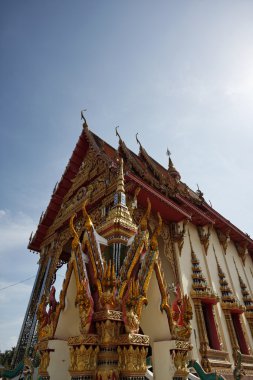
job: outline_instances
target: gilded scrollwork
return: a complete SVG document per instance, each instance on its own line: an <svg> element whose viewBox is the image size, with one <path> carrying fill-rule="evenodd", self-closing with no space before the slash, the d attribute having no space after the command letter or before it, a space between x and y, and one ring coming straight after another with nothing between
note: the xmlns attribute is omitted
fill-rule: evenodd
<svg viewBox="0 0 253 380"><path fill-rule="evenodd" d="M119 338L120 330L121 323L116 321L106 320L107 321L97 322L96 324L96 328L102 344L115 344L117 343Z"/></svg>
<svg viewBox="0 0 253 380"><path fill-rule="evenodd" d="M135 347L132 345L128 346L130 347L118 347L117 351L119 356L119 367L122 373L128 372L141 373L145 373L146 371L146 363L147 349L144 347Z"/></svg>
<svg viewBox="0 0 253 380"><path fill-rule="evenodd" d="M175 374L174 375L175 378L185 378L188 376L189 372L189 370L187 366L188 364L188 351L186 350L182 350L178 349L173 351L173 359L176 370Z"/></svg>
<svg viewBox="0 0 253 380"><path fill-rule="evenodd" d="M93 371L96 369L97 363L97 356L99 352L99 347L88 346L88 347L83 344L79 345L81 346L71 346L69 347L70 353L70 364L69 371L72 372L79 372L81 373L89 371Z"/></svg>
<svg viewBox="0 0 253 380"><path fill-rule="evenodd" d="M122 321L123 319L123 315L121 311L115 310L110 310L105 309L105 310L98 311L94 313L94 318L93 316L94 321L103 320L110 319L108 320Z"/></svg>
<svg viewBox="0 0 253 380"><path fill-rule="evenodd" d="M80 331L82 334L86 334L89 330L91 324L93 312L94 312L94 302L89 288L89 284L87 279L85 279L80 282L78 282L77 293L75 303L79 308L80 324Z"/></svg>
<svg viewBox="0 0 253 380"><path fill-rule="evenodd" d="M70 337L68 340L68 345L70 346L74 345L74 346L83 344L88 345L97 345L99 341L98 339L98 335L94 334L83 334L85 335L81 335Z"/></svg>
<svg viewBox="0 0 253 380"><path fill-rule="evenodd" d="M131 334L124 334L120 335L118 342L119 345L126 345L130 344L135 345L142 345L147 346L151 343L150 342L149 336L140 334L135 334L129 333Z"/></svg>

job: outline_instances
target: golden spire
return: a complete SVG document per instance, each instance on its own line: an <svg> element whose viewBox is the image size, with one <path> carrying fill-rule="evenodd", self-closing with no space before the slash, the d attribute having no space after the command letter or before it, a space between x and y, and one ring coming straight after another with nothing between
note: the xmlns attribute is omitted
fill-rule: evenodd
<svg viewBox="0 0 253 380"><path fill-rule="evenodd" d="M124 179L123 165L124 165L123 159L121 157L120 162L120 167L118 179L117 183L117 187L116 192L118 193L120 192L125 194Z"/></svg>
<svg viewBox="0 0 253 380"><path fill-rule="evenodd" d="M119 173L116 182L116 190L114 196L114 203L108 214L106 221L102 225L98 227L98 232L104 237L110 240L110 243L127 243L128 239L134 235L137 231L137 227L133 221L130 213L128 208L126 204L126 198L124 181L123 160L121 157L120 162Z"/></svg>

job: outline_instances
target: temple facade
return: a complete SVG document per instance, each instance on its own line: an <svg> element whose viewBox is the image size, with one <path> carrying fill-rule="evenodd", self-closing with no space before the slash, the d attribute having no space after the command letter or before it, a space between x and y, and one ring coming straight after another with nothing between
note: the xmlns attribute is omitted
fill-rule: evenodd
<svg viewBox="0 0 253 380"><path fill-rule="evenodd" d="M17 364L34 344L41 354L39 373L41 379L64 380L136 380L153 379L160 380L196 378L206 379L253 379L253 242L249 236L241 231L210 206L205 200L200 190L194 192L185 184L170 157L168 168L164 168L151 157L138 140L139 148L138 155L129 150L117 132L119 142L116 150L89 130L88 125L84 119L82 132L64 173L54 190L47 209L40 219L36 233L30 238L29 249L38 253L40 257L38 272L20 335L14 359ZM54 282L59 268L66 263L68 267L58 301L55 296Z"/></svg>

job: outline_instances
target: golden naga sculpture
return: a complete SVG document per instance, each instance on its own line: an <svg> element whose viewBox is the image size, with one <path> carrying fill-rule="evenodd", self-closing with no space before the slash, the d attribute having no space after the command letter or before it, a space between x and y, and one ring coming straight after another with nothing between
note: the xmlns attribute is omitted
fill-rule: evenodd
<svg viewBox="0 0 253 380"><path fill-rule="evenodd" d="M89 330L92 319L92 317L94 310L94 304L93 299L90 293L89 288L88 280L84 279L78 284L76 300L75 301L76 306L78 305L79 309L80 319L80 331L84 334L88 332Z"/></svg>
<svg viewBox="0 0 253 380"><path fill-rule="evenodd" d="M82 209L83 214L85 222L85 227L87 231L88 229L88 231L92 228L93 224L91 219L86 209L86 207L88 203L88 199L86 199L83 204Z"/></svg>
<svg viewBox="0 0 253 380"><path fill-rule="evenodd" d="M118 303L119 303L117 291L116 281L116 277L115 268L113 263L111 260L106 264L105 262L103 276L101 282L98 278L97 282L100 298L100 304L102 308L109 309L114 309L118 307Z"/></svg>
<svg viewBox="0 0 253 380"><path fill-rule="evenodd" d="M148 220L150 215L151 209L151 203L149 198L147 198L147 202L148 204L147 209L141 220L140 225L140 227L142 231L146 231L148 226Z"/></svg>
<svg viewBox="0 0 253 380"><path fill-rule="evenodd" d="M150 244L151 249L155 251L156 250L158 249L158 241L157 239L161 232L162 224L162 219L160 214L159 212L157 213L158 219L158 224L153 234L151 239Z"/></svg>
<svg viewBox="0 0 253 380"><path fill-rule="evenodd" d="M138 333L139 329L141 314L143 304L147 304L147 299L140 292L139 284L138 280L135 280L132 278L129 283L128 288L122 302L122 306L123 318L125 324L125 328L128 333Z"/></svg>
<svg viewBox="0 0 253 380"><path fill-rule="evenodd" d="M192 329L190 322L193 316L192 307L188 296L186 295L182 296L181 287L178 285L176 289L176 297L172 305L173 332L173 334L176 339L187 340L190 338Z"/></svg>
<svg viewBox="0 0 253 380"><path fill-rule="evenodd" d="M74 250L78 247L79 243L79 237L75 229L74 224L74 219L76 218L77 214L75 213L71 216L69 224L71 233L72 233L73 238L72 243L72 249Z"/></svg>
<svg viewBox="0 0 253 380"><path fill-rule="evenodd" d="M70 230L73 237L72 244L72 249L75 250L78 246L80 242L78 233L77 232L74 225L74 219L75 219L77 215L75 212L71 217L69 223ZM83 215L85 222L85 229L89 231L92 227L93 225L90 217L86 209L86 207L88 203L88 199L87 197L83 203L82 208Z"/></svg>
<svg viewBox="0 0 253 380"><path fill-rule="evenodd" d="M56 310L59 304L56 300L55 298L55 294L56 290L54 286L52 286L48 299L47 299L46 295L42 295L41 301L38 307L37 314L38 326L37 330L38 332L38 336L39 340L53 336L53 332L55 325Z"/></svg>

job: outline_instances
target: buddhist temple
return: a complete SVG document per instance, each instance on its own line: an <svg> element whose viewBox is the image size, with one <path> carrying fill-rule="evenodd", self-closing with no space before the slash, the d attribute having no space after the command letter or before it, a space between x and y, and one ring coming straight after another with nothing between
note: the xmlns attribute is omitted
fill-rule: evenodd
<svg viewBox="0 0 253 380"><path fill-rule="evenodd" d="M136 136L138 155L130 150L117 131L118 146L112 147L91 131L83 117L83 127L79 139L63 174L53 193L47 208L41 217L36 232L30 239L28 248L39 255L38 271L19 338L13 362L14 367L36 350L40 353L39 378L43 380L126 380L241 379L253 379L253 240L220 214L206 202L201 191L193 191L182 181L181 176L170 156L167 169L163 167L150 156ZM55 296L55 281L59 268L67 263L65 276L59 298Z"/></svg>

